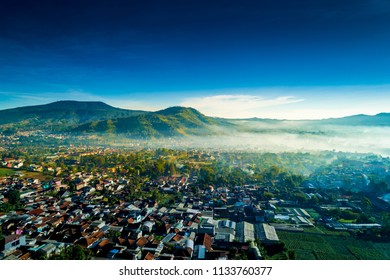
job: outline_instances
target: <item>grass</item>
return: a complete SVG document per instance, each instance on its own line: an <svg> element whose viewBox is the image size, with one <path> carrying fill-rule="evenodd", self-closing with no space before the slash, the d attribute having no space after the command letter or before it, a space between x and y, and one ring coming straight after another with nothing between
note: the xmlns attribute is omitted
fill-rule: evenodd
<svg viewBox="0 0 390 280"><path fill-rule="evenodd" d="M279 231L277 232L280 240L285 243L287 249L295 250L297 259L306 260L377 260L390 260L390 243L376 243L368 241L359 240L352 236L344 235L331 235L320 233L321 229L318 229L318 234L313 230L309 233L300 233Z"/></svg>
<svg viewBox="0 0 390 280"><path fill-rule="evenodd" d="M338 221L341 223L354 223L356 220L355 219L351 220L341 219Z"/></svg>
<svg viewBox="0 0 390 280"><path fill-rule="evenodd" d="M48 181L53 179L53 176L44 174L39 172L37 172L23 171L24 177L28 178L32 178L41 180L42 181Z"/></svg>
<svg viewBox="0 0 390 280"><path fill-rule="evenodd" d="M326 234L318 227L305 227L304 230L304 232L315 233L322 234Z"/></svg>
<svg viewBox="0 0 390 280"><path fill-rule="evenodd" d="M39 172L33 172L22 170L18 170L23 173L23 177L27 178L31 178L38 179L42 181L47 181L52 179L53 177L54 176L44 174ZM5 168L0 168L0 177L5 177L13 175L17 172L16 171L11 169Z"/></svg>
<svg viewBox="0 0 390 280"><path fill-rule="evenodd" d="M346 231L338 231L329 229L324 226L320 225L315 227L321 232L321 233L334 236L350 236L350 233Z"/></svg>
<svg viewBox="0 0 390 280"><path fill-rule="evenodd" d="M5 177L15 174L15 171L11 169L5 168L0 168L0 177Z"/></svg>
<svg viewBox="0 0 390 280"><path fill-rule="evenodd" d="M309 209L305 209L313 219L317 219L321 217L322 216L313 209L311 208L307 208Z"/></svg>

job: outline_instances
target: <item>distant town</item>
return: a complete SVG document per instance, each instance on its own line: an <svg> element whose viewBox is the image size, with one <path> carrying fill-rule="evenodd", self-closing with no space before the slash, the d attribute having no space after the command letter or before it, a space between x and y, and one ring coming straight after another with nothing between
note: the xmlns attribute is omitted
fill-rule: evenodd
<svg viewBox="0 0 390 280"><path fill-rule="evenodd" d="M24 136L2 136L1 141L10 147L0 151L0 258L5 260L90 259L166 260L295 259L390 259L390 206L389 201L390 159L379 155L348 153L329 151L310 153L262 153L191 149L142 148L136 146L132 149L65 145L61 146L20 146L20 137L33 137L26 132Z"/></svg>

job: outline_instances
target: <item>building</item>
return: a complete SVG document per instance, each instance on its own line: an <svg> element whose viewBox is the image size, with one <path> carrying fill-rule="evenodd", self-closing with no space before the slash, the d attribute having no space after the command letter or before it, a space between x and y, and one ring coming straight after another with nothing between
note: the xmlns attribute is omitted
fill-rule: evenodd
<svg viewBox="0 0 390 280"><path fill-rule="evenodd" d="M255 239L255 229L253 224L246 222L238 222L236 226L236 239L240 242L254 241Z"/></svg>
<svg viewBox="0 0 390 280"><path fill-rule="evenodd" d="M26 239L24 235L21 235L14 234L6 236L4 238L0 240L0 252L1 252L3 256L5 256L11 253L15 250L21 246L27 245L26 244Z"/></svg>
<svg viewBox="0 0 390 280"><path fill-rule="evenodd" d="M256 227L256 233L258 240L259 238L261 242L267 244L278 243L279 241L279 239L275 229L273 226L263 223L261 224L257 224Z"/></svg>

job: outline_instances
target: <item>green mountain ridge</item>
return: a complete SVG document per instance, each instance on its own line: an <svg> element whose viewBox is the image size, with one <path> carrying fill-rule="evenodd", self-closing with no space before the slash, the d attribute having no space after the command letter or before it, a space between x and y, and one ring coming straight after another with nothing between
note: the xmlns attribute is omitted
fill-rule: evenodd
<svg viewBox="0 0 390 280"><path fill-rule="evenodd" d="M226 121L205 116L193 108L177 107L172 107L156 112L151 112L139 115L125 118L119 118L106 121L94 122L79 126L72 130L74 133L119 133L134 137L160 137L183 136L189 136L193 135L202 136L216 134L221 127L234 126L234 125Z"/></svg>
<svg viewBox="0 0 390 280"><path fill-rule="evenodd" d="M357 115L341 118L334 118L319 120L297 121L255 118L245 119L225 119L206 116L193 108L176 106L153 112L129 110L116 108L101 102L61 101L43 105L22 107L4 110L0 110L0 131L6 131L11 134L17 131L28 131L40 129L50 132L66 132L78 135L89 134L123 134L129 137L140 138L153 138L183 136L184 137L197 136L234 135L234 133L273 133L277 132L295 134L324 134L327 126L355 126L386 127L390 126L390 113L382 113L374 116L364 115Z"/></svg>
<svg viewBox="0 0 390 280"><path fill-rule="evenodd" d="M62 131L66 130L70 127L74 127L86 123L93 121L107 120L113 118L126 117L144 113L144 111L138 111L121 109L110 106L102 102L61 101L58 101L53 103L42 105L21 107L12 109L2 110L0 112L0 125L13 125L20 129L31 127L37 129L41 128L45 129L49 128L54 131Z"/></svg>
<svg viewBox="0 0 390 280"><path fill-rule="evenodd" d="M350 116L339 118L333 118L320 121L324 124L342 125L361 126L390 126L390 113L378 113L380 114L372 115L366 115L362 114Z"/></svg>

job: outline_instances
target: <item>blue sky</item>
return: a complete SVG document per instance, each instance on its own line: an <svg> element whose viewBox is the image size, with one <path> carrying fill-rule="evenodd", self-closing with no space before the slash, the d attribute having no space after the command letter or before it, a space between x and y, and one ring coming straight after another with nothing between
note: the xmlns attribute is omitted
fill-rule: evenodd
<svg viewBox="0 0 390 280"><path fill-rule="evenodd" d="M361 113L372 114L390 111L390 2L383 0L329 0L303 1L277 0L217 1L213 0L115 1L25 1L15 0L2 3L0 14L0 109L29 105L42 104L58 100L99 100L118 107L133 109L156 110L174 105L191 106L208 115L226 117L257 117L299 119L335 117Z"/></svg>

